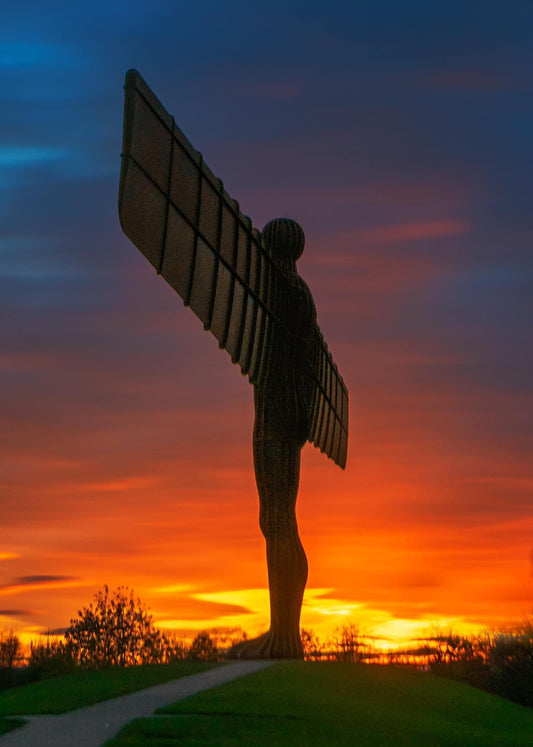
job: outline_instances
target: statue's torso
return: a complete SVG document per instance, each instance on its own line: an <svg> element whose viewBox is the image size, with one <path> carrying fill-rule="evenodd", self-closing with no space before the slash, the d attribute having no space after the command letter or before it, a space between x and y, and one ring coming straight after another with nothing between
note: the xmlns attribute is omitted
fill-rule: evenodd
<svg viewBox="0 0 533 747"><path fill-rule="evenodd" d="M313 383L309 375L309 368L305 363L308 353L310 339L316 326L316 312L311 292L298 273L292 273L288 275L291 295L283 321L290 331L289 335L281 333L270 339L266 354L268 358L268 367L266 376L260 384L255 386L256 425L253 438L294 438L303 443L307 440L309 432L310 402L313 390Z"/></svg>

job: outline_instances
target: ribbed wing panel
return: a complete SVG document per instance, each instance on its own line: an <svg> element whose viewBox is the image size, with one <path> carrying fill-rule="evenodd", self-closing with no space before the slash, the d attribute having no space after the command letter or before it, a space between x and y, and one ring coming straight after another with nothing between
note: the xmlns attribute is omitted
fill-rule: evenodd
<svg viewBox="0 0 533 747"><path fill-rule="evenodd" d="M344 468L346 464L348 440L349 406L348 392L318 327L315 336L310 345L310 359L309 364L310 374L315 382L314 396L311 408L311 421L309 439L312 443L340 466Z"/></svg>
<svg viewBox="0 0 533 747"><path fill-rule="evenodd" d="M139 74L131 69L126 76L122 162L119 195L119 215L123 231L212 333L253 384L261 383L266 374L271 336L290 345L291 331L283 321L287 316L276 311L276 298L286 300L285 278L264 247L261 236L213 174ZM348 404L346 389L318 328L307 363L315 388L312 407L312 425L309 440L343 468L346 460Z"/></svg>
<svg viewBox="0 0 533 747"><path fill-rule="evenodd" d="M259 376L268 316L267 304L272 262L262 244L260 236L223 188L222 182L215 177L137 72L129 71L126 77L123 146L119 202L120 222L125 233L217 339L219 343L254 383Z"/></svg>

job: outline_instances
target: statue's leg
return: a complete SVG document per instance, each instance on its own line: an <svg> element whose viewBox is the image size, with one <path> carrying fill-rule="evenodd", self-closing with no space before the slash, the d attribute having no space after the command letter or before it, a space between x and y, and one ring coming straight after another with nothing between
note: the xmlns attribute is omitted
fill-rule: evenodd
<svg viewBox="0 0 533 747"><path fill-rule="evenodd" d="M299 483L301 445L294 439L273 440L265 439L254 441L254 460L260 503L260 526L266 541L267 560L270 598L272 646L278 649L277 656L292 658L304 656L299 631L301 608L308 570L306 556L299 537L295 510Z"/></svg>
<svg viewBox="0 0 533 747"><path fill-rule="evenodd" d="M260 526L266 541L266 545L270 601L271 626L268 632L259 638L238 644L230 654L238 658L304 658L299 629L301 608L307 577L307 560L299 537L295 511L299 481L301 444L296 438L262 438L256 431L254 442L254 464L260 503Z"/></svg>

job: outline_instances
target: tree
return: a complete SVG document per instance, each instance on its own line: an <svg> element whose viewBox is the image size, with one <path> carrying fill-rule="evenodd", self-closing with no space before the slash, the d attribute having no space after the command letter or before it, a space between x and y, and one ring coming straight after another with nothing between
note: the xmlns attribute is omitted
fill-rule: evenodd
<svg viewBox="0 0 533 747"><path fill-rule="evenodd" d="M318 636L310 629L301 629L301 639L304 651L304 658L307 660L321 660L325 646Z"/></svg>
<svg viewBox="0 0 533 747"><path fill-rule="evenodd" d="M194 639L189 650L187 658L197 661L217 661L221 658L217 647L207 631L201 631Z"/></svg>
<svg viewBox="0 0 533 747"><path fill-rule="evenodd" d="M363 658L366 652L367 647L362 638L358 626L353 624L341 626L340 630L336 630L333 640L333 644L335 649L335 658L339 661L356 662L360 662Z"/></svg>
<svg viewBox="0 0 533 747"><path fill-rule="evenodd" d="M159 660L162 663L168 663L181 661L187 658L188 651L188 647L184 641L173 635L169 635L168 633L162 633L162 646L161 648L162 654Z"/></svg>
<svg viewBox="0 0 533 747"><path fill-rule="evenodd" d="M0 633L0 668L12 669L20 649L20 641L13 631L9 631L8 633Z"/></svg>
<svg viewBox="0 0 533 747"><path fill-rule="evenodd" d="M65 633L65 639L82 666L101 668L103 667L124 666L161 661L164 655L164 637L154 626L152 616L139 598L135 599L133 590L129 591L127 587L119 587L111 594L107 585L95 595L94 602L78 611L78 617L72 620Z"/></svg>
<svg viewBox="0 0 533 747"><path fill-rule="evenodd" d="M491 645L490 641L486 641L481 637L471 637L456 634L451 631L445 632L441 632L437 630L434 636L427 639L433 646L428 660L430 667L436 670L440 667L456 663L468 663L482 661L486 655L486 651Z"/></svg>
<svg viewBox="0 0 533 747"><path fill-rule="evenodd" d="M77 666L77 659L70 645L61 639L52 637L48 635L38 640L30 642L30 646L28 660L28 671L31 680L62 675L74 671Z"/></svg>

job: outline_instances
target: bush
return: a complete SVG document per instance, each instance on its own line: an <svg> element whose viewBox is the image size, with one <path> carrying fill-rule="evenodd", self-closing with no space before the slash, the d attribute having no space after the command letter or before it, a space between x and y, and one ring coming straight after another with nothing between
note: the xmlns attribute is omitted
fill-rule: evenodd
<svg viewBox="0 0 533 747"><path fill-rule="evenodd" d="M0 690L8 688L13 686L19 682L20 678L17 671L14 666L20 654L20 641L13 631L7 632L0 632Z"/></svg>
<svg viewBox="0 0 533 747"><path fill-rule="evenodd" d="M163 661L166 663L172 663L177 661L181 661L187 658L188 650L188 646L180 639L174 636L171 636L167 634L163 634L163 643L164 657Z"/></svg>
<svg viewBox="0 0 533 747"><path fill-rule="evenodd" d="M430 667L437 674L453 678L521 704L533 707L533 620L529 619L516 629L475 638L465 638L450 634L433 637L432 641L438 644L430 660Z"/></svg>
<svg viewBox="0 0 533 747"><path fill-rule="evenodd" d="M202 630L195 638L192 643L187 656L190 659L194 661L218 661L221 657L218 649L208 632Z"/></svg>
<svg viewBox="0 0 533 747"><path fill-rule="evenodd" d="M77 663L76 658L71 646L59 639L47 638L30 642L30 647L27 672L28 678L31 681L68 674L77 668Z"/></svg>
<svg viewBox="0 0 533 747"><path fill-rule="evenodd" d="M496 635L488 659L487 665L490 671L490 678L489 683L491 691L519 703L533 707L533 625L531 619L516 630L508 633L501 633Z"/></svg>
<svg viewBox="0 0 533 747"><path fill-rule="evenodd" d="M0 669L12 669L20 651L20 641L13 631L0 633Z"/></svg>
<svg viewBox="0 0 533 747"><path fill-rule="evenodd" d="M153 620L146 607L139 599L135 599L133 590L129 591L126 587L120 587L110 594L107 585L94 596L94 603L78 611L78 617L72 620L70 625L65 632L65 639L73 654L82 666L98 668L162 662L165 656L165 642L163 634L154 627Z"/></svg>

